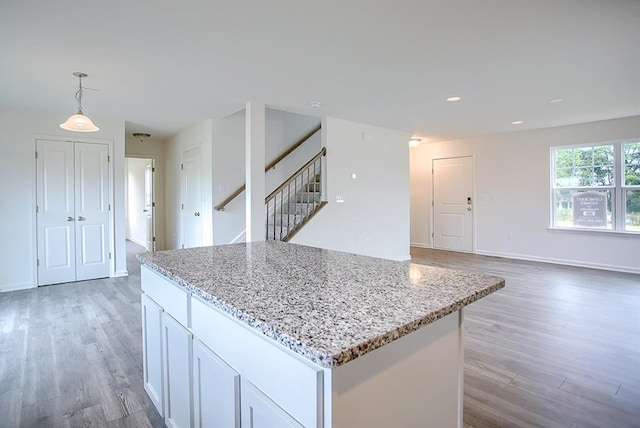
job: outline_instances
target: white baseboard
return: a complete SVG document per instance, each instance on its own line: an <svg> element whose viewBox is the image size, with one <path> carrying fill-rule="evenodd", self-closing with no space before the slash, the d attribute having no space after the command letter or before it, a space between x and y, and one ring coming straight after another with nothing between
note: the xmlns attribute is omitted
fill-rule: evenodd
<svg viewBox="0 0 640 428"><path fill-rule="evenodd" d="M121 270L114 272L114 273L112 277L125 277L129 275L128 271L126 270Z"/></svg>
<svg viewBox="0 0 640 428"><path fill-rule="evenodd" d="M640 273L640 268L628 266L614 265L598 263L585 262L573 260L557 258L526 255L514 253L493 252L493 251L476 250L475 254L513 259L548 263L597 269L621 272L634 273Z"/></svg>
<svg viewBox="0 0 640 428"><path fill-rule="evenodd" d="M428 244L421 243L417 243L411 242L410 245L412 247L422 248L429 249L433 248L432 245Z"/></svg>
<svg viewBox="0 0 640 428"><path fill-rule="evenodd" d="M20 290L34 288L36 288L36 285L32 283L17 283L13 284L4 284L0 285L0 292L4 292Z"/></svg>
<svg viewBox="0 0 640 428"><path fill-rule="evenodd" d="M246 229L245 229L233 239L228 243L233 244L246 241Z"/></svg>
<svg viewBox="0 0 640 428"><path fill-rule="evenodd" d="M130 238L125 238L128 240L136 244L146 248L146 242L137 240L132 237L128 237Z"/></svg>

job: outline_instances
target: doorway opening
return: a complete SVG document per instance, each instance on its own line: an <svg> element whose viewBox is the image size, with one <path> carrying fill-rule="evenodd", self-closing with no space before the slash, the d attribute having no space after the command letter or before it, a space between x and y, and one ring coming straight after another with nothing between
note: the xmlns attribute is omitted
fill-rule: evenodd
<svg viewBox="0 0 640 428"><path fill-rule="evenodd" d="M154 178L155 167L154 160L150 158L142 158L126 157L125 162L125 186L126 190L125 203L126 240L143 247L148 251L156 251L155 217Z"/></svg>

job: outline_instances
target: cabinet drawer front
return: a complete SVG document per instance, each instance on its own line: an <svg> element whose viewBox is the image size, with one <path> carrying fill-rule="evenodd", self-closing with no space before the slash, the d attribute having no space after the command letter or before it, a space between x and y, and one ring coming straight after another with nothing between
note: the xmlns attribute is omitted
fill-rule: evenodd
<svg viewBox="0 0 640 428"><path fill-rule="evenodd" d="M143 265L141 268L141 280L142 290L152 299L175 319L185 327L189 327L189 294L166 278L155 272Z"/></svg>
<svg viewBox="0 0 640 428"><path fill-rule="evenodd" d="M274 341L251 330L225 314L192 297L191 309L193 334L240 374L243 378L248 380L280 407L304 426L309 428L322 426L323 393L322 369L304 361Z"/></svg>

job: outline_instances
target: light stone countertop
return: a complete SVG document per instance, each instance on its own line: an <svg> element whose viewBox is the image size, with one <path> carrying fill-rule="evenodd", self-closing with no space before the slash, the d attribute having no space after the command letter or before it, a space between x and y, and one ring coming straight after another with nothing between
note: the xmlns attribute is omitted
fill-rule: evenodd
<svg viewBox="0 0 640 428"><path fill-rule="evenodd" d="M369 257L274 241L155 252L137 255L141 262L217 308L322 367L336 367L420 328L504 287L504 280L497 277Z"/></svg>

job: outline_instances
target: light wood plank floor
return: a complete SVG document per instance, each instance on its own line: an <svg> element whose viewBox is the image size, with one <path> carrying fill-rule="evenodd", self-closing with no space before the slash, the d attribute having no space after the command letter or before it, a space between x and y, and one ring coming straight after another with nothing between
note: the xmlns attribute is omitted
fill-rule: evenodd
<svg viewBox="0 0 640 428"><path fill-rule="evenodd" d="M412 249L414 262L499 275L507 279L506 288L468 307L466 311L465 425L471 427L640 427L640 276L422 249ZM129 277L57 285L0 294L0 427L37 426L164 427L142 387L139 267L133 255L140 247L129 244Z"/></svg>

